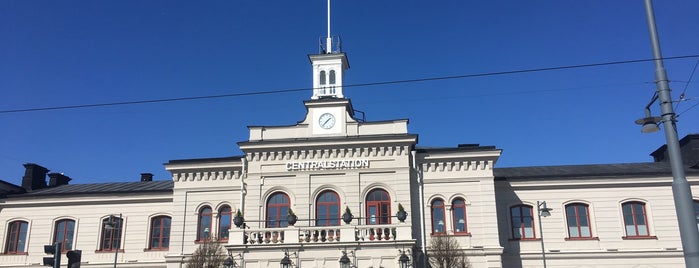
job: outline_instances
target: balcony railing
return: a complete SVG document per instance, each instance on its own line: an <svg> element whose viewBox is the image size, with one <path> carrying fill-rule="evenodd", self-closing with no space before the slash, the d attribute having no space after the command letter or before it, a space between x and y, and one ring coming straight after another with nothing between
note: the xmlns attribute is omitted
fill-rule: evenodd
<svg viewBox="0 0 699 268"><path fill-rule="evenodd" d="M353 242L364 242L366 243L384 241L407 240L412 239L412 235L411 226L407 224L393 224L389 225L367 225L319 226L291 226L284 228L259 228L239 229L235 228L230 230L230 238L227 245L257 245L290 244L317 244L330 243Z"/></svg>

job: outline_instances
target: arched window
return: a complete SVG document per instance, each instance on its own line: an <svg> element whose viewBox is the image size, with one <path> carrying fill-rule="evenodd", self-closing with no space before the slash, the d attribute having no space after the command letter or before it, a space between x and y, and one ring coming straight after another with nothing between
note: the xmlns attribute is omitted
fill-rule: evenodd
<svg viewBox="0 0 699 268"><path fill-rule="evenodd" d="M99 251L112 251L120 249L120 244L123 227L123 219L115 216L111 216L102 220L102 234L101 232Z"/></svg>
<svg viewBox="0 0 699 268"><path fill-rule="evenodd" d="M330 191L323 191L318 197L316 201L316 226L336 226L340 225L340 201L338 196L336 192Z"/></svg>
<svg viewBox="0 0 699 268"><path fill-rule="evenodd" d="M325 85L326 83L326 72L324 71L320 71L319 78L320 85Z"/></svg>
<svg viewBox="0 0 699 268"><path fill-rule="evenodd" d="M329 75L329 84L333 85L336 84L336 74L334 70L330 70Z"/></svg>
<svg viewBox="0 0 699 268"><path fill-rule="evenodd" d="M466 217L466 204L464 199L458 198L452 201L452 215L454 230L454 234L468 234L467 224Z"/></svg>
<svg viewBox="0 0 699 268"><path fill-rule="evenodd" d="M283 227L287 227L288 223L287 218L290 205L290 200L288 196L284 193L278 192L271 195L267 203L266 224L268 228Z"/></svg>
<svg viewBox="0 0 699 268"><path fill-rule="evenodd" d="M197 237L197 241L203 241L207 239L211 238L212 214L212 209L206 205L199 210L198 218Z"/></svg>
<svg viewBox="0 0 699 268"><path fill-rule="evenodd" d="M511 207L510 211L512 231L514 239L535 239L535 233L534 229L532 207L527 205L520 205Z"/></svg>
<svg viewBox="0 0 699 268"><path fill-rule="evenodd" d="M56 221L55 226L54 233L54 237L53 241L55 245L56 242L62 242L62 251L72 250L73 241L74 235L75 221L68 219L64 219Z"/></svg>
<svg viewBox="0 0 699 268"><path fill-rule="evenodd" d="M366 204L366 209L367 215L366 220L367 224L391 224L390 199L388 194L385 190L381 189L374 189L367 195Z"/></svg>
<svg viewBox="0 0 699 268"><path fill-rule="evenodd" d="M434 199L431 204L432 226L432 234L435 235L446 234L445 210L444 201L441 199Z"/></svg>
<svg viewBox="0 0 699 268"><path fill-rule="evenodd" d="M229 230L231 226L232 216L232 212L230 206L224 206L219 209L219 214L218 235L218 239L224 241L228 240L229 236Z"/></svg>
<svg viewBox="0 0 699 268"><path fill-rule="evenodd" d="M9 223L8 233L7 234L6 239L5 254L20 254L26 252L26 239L27 235L28 223L24 221L14 221Z"/></svg>
<svg viewBox="0 0 699 268"><path fill-rule="evenodd" d="M592 237L590 225L589 208L587 204L579 203L575 203L573 204L569 204L565 206L569 238L587 238Z"/></svg>
<svg viewBox="0 0 699 268"><path fill-rule="evenodd" d="M154 250L166 250L169 248L170 234L171 222L171 218L167 216L160 216L152 218L151 223L150 233L149 240L149 249Z"/></svg>
<svg viewBox="0 0 699 268"><path fill-rule="evenodd" d="M627 237L646 237L650 236L648 228L646 212L645 203L641 202L633 201L635 202L627 202L622 205L622 210L625 229Z"/></svg>

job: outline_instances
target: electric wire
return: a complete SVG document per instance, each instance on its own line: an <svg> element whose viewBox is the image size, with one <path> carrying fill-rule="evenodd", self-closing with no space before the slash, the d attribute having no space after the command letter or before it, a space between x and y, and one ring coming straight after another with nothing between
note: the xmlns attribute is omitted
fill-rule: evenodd
<svg viewBox="0 0 699 268"><path fill-rule="evenodd" d="M0 114L2 114L56 110L87 108L128 105L171 102L210 99L232 97L275 94L305 91L315 89L310 87L297 88L273 90L254 92L232 93L226 94L171 98L117 102L55 106L4 110L0 110ZM355 87L364 87L382 85L411 83L457 79L505 75L551 71L584 68L619 65L645 62L657 60L655 59L638 59L634 60L617 61L597 63L549 67L517 70L493 72L480 73L438 77L434 77L411 79L373 82L345 85L342 86L346 88ZM687 55L662 58L665 60L669 60L693 58L699 58L699 53L692 55Z"/></svg>
<svg viewBox="0 0 699 268"><path fill-rule="evenodd" d="M697 102L697 103L693 105L681 112L677 114L676 114L675 118L677 118L681 116L681 115L694 108L698 106L699 106L699 102Z"/></svg>
<svg viewBox="0 0 699 268"><path fill-rule="evenodd" d="M678 101L676 105L675 106L674 110L677 110L680 104L684 99L685 101L685 95L688 87L691 82L695 72L697 68L698 65L699 67L699 59L697 59L697 60L690 75L688 80L686 81L685 86L682 92L679 96L680 96Z"/></svg>

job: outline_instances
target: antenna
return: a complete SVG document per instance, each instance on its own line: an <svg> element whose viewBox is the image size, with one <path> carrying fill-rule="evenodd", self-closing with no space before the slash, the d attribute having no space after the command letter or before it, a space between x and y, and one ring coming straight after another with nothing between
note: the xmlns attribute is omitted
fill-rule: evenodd
<svg viewBox="0 0 699 268"><path fill-rule="evenodd" d="M327 11L327 30L326 49L326 53L330 54L331 52L332 54L332 40L330 28L330 0L328 0Z"/></svg>

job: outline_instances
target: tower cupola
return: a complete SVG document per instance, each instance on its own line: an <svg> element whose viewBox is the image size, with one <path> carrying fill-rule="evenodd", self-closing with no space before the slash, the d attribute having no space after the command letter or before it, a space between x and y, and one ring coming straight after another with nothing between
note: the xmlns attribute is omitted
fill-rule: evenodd
<svg viewBox="0 0 699 268"><path fill-rule="evenodd" d="M330 0L328 0L327 21L327 36L320 39L320 46L319 53L309 55L313 70L313 92L312 99L329 98L344 98L342 85L345 71L349 69L349 65L346 54L341 50L341 40L339 36L332 37L330 30Z"/></svg>

